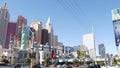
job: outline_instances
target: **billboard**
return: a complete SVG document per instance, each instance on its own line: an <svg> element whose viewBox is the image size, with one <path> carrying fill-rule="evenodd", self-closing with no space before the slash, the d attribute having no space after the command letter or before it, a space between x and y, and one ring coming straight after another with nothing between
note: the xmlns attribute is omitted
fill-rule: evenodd
<svg viewBox="0 0 120 68"><path fill-rule="evenodd" d="M117 21L113 21L113 25L115 37L115 41L117 47L118 46L120 45L120 21L119 20Z"/></svg>
<svg viewBox="0 0 120 68"><path fill-rule="evenodd" d="M112 10L112 14L113 26L114 30L115 40L116 46L119 46L120 44L120 9L114 9Z"/></svg>

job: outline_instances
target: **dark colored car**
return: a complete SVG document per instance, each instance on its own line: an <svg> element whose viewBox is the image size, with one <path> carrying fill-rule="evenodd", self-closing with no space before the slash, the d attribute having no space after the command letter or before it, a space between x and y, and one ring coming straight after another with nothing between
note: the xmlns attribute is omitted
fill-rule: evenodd
<svg viewBox="0 0 120 68"><path fill-rule="evenodd" d="M0 66L7 66L7 64L0 64Z"/></svg>
<svg viewBox="0 0 120 68"><path fill-rule="evenodd" d="M92 64L91 66L90 64L88 68L100 68L102 67L98 64Z"/></svg>
<svg viewBox="0 0 120 68"><path fill-rule="evenodd" d="M41 68L41 65L40 64L36 64L32 67L35 68Z"/></svg>
<svg viewBox="0 0 120 68"><path fill-rule="evenodd" d="M21 64L17 64L13 67L16 68L21 68L22 65Z"/></svg>

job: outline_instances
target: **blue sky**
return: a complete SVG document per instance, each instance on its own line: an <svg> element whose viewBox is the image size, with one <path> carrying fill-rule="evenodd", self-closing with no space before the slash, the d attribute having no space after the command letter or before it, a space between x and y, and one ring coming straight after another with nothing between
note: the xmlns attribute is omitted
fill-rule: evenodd
<svg viewBox="0 0 120 68"><path fill-rule="evenodd" d="M21 15L28 19L28 25L34 22L42 21L43 23L43 28L44 28L47 21L47 19L50 15L51 19L51 21L53 25L54 30L54 34L58 35L58 38L59 42L63 42L64 45L69 46L73 46L82 44L82 35L91 32L92 25L94 26L95 36L95 42L97 50L98 50L98 44L104 43L106 50L107 53L110 53L117 54L116 47L114 39L113 25L112 23L111 10L116 8L120 8L120 0L7 0L8 7L10 12L10 21L16 21L19 14L20 15ZM4 2L4 0L0 0L0 6L2 6Z"/></svg>

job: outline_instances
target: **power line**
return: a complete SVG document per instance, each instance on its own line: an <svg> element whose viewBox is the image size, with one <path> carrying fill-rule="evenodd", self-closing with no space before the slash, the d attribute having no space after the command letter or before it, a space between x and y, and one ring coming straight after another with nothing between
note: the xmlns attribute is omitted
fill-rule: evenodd
<svg viewBox="0 0 120 68"><path fill-rule="evenodd" d="M73 1L73 0L57 0L57 1L60 4L61 7L63 7L64 10L66 10L68 13L71 14L72 17L74 17L74 19L76 19L76 21L78 21L77 23L80 24L79 22L81 21L80 18L82 15L81 14L84 14L85 16L88 17L85 15L85 13L81 12L81 10L78 9L81 9L80 7L77 6L80 6L78 4L79 1L78 2L76 1L75 0ZM85 28L86 31L87 31L87 28L86 25L84 23L81 23L81 25L83 25L82 27ZM80 14L80 13L82 13ZM88 24L88 23L87 23ZM84 27L83 27L84 26Z"/></svg>

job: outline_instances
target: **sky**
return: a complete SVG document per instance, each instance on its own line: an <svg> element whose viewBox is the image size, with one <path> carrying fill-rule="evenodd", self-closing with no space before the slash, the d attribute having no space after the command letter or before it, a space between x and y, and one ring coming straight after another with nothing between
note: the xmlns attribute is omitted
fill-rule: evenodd
<svg viewBox="0 0 120 68"><path fill-rule="evenodd" d="M58 36L58 41L63 43L66 46L72 46L81 45L82 43L82 35L85 34L92 32L92 25L94 26L95 42L96 48L98 53L98 44L104 43L103 44L105 45L106 53L108 53L117 54L117 50L114 39L114 35L112 19L111 10L113 9L120 8L120 0L7 0L7 4L9 9L10 15L10 21L17 21L17 17L20 15L24 16L27 20L29 25L33 22L37 22L41 21L43 24L43 28L45 28L46 23L49 16L50 16L51 20L52 25L53 23L54 34ZM0 0L0 6L3 6L4 2L4 0Z"/></svg>

